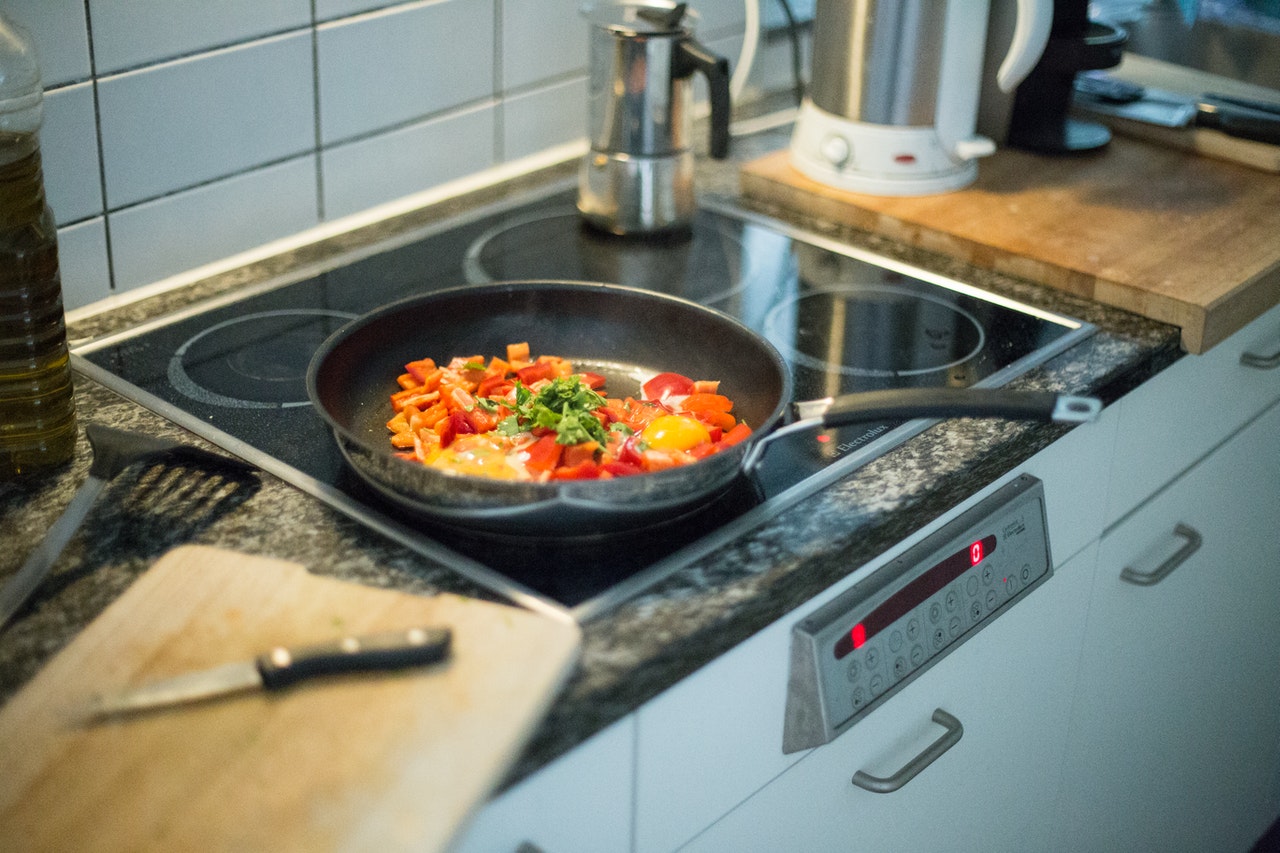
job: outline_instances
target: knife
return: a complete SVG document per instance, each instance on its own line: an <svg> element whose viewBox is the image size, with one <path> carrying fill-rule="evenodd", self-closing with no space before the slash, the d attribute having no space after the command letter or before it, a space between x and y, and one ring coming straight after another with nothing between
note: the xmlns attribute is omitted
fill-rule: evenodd
<svg viewBox="0 0 1280 853"><path fill-rule="evenodd" d="M1135 84L1097 72L1086 72L1077 75L1074 84L1074 104L1088 111L1170 128L1208 128L1243 139L1280 145L1280 105L1259 101L1206 93L1198 98Z"/></svg>
<svg viewBox="0 0 1280 853"><path fill-rule="evenodd" d="M332 643L291 649L279 646L253 659L230 663L91 697L85 716L89 721L198 701L251 690L275 691L314 677L348 673L391 670L441 661L448 655L452 632L446 628L415 627L407 630L344 638Z"/></svg>

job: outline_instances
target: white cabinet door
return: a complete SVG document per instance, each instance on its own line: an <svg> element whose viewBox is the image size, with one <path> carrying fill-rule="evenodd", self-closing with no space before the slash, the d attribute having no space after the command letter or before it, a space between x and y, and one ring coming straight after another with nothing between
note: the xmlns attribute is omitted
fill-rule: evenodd
<svg viewBox="0 0 1280 853"><path fill-rule="evenodd" d="M489 802L452 848L453 853L514 853L532 850L548 853L627 853L631 848L631 823L634 727L634 717L625 717Z"/></svg>
<svg viewBox="0 0 1280 853"><path fill-rule="evenodd" d="M687 851L891 851L895 853L950 851L1027 851L1047 849L1051 828L1044 816L1052 811L1065 745L1065 731L1096 549L1091 545L1061 567L1048 581L953 652L942 665L934 667L828 745L821 746L694 839ZM890 793L875 793L852 784L856 771L887 778L947 736L948 729L934 720L937 708L955 717L963 728L960 738L902 787Z"/></svg>
<svg viewBox="0 0 1280 853"><path fill-rule="evenodd" d="M1063 790L1063 851L1245 851L1275 816L1280 728L1280 408L1274 407L1107 534L1101 542ZM1162 565L1173 570L1160 581L1141 586L1121 579L1127 567L1142 582Z"/></svg>
<svg viewBox="0 0 1280 853"><path fill-rule="evenodd" d="M1204 355L1188 356L1118 401L1120 425L1107 511L1107 524L1114 524L1151 495L1280 398L1280 306L1274 307Z"/></svg>

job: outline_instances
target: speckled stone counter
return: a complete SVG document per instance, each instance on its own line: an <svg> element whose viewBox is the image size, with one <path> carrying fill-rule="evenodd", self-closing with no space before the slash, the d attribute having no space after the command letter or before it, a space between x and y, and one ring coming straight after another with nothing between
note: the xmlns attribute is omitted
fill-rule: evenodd
<svg viewBox="0 0 1280 853"><path fill-rule="evenodd" d="M608 611L585 622L582 661L512 776L518 778L577 744L790 611L1020 464L1064 434L1065 426L967 420L942 423ZM423 593L447 591L493 599L493 595L443 565L401 547L264 472L186 513L156 501L132 469L111 485L34 599L0 636L0 702L8 698L154 560L177 544L201 543L298 561L317 573ZM756 207L757 211L814 232L924 267L1039 307L1089 321L1099 327L1096 335L1020 378L1012 386L1098 395L1108 404L1180 358L1178 329L840 227ZM572 173L569 164L417 212L71 324L72 339L87 340L325 258ZM1 581L15 571L86 477L92 454L82 435L75 461L40 479L0 485ZM208 445L177 426L80 376L76 399L80 419ZM737 139L732 161L701 161L699 192L737 203L737 164L786 144L786 127Z"/></svg>

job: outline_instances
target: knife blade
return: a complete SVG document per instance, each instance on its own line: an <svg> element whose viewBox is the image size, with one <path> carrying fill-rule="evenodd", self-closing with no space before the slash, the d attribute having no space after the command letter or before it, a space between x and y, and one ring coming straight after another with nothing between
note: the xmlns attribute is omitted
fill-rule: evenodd
<svg viewBox="0 0 1280 853"><path fill-rule="evenodd" d="M1203 128L1215 130L1234 137L1272 144L1280 144L1280 105L1207 93L1196 99L1165 90L1141 86L1097 72L1087 72L1075 76L1073 104L1084 110L1169 128Z"/></svg>
<svg viewBox="0 0 1280 853"><path fill-rule="evenodd" d="M89 721L200 701L252 690L276 691L311 678L340 674L391 670L438 662L448 656L452 637L450 629L435 627L415 627L406 630L343 638L335 642L298 648L275 647L253 659L233 662L91 697L83 717Z"/></svg>

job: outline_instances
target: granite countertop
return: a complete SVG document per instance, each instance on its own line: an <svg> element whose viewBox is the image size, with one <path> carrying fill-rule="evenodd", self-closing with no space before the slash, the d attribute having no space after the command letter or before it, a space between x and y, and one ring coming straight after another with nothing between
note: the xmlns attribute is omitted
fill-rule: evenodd
<svg viewBox="0 0 1280 853"><path fill-rule="evenodd" d="M619 605L584 622L582 660L511 777L516 779L571 748L774 621L1017 466L1068 431L1063 426L967 419L941 423ZM178 544L199 543L300 562L316 573L425 594L442 591L493 599L498 597L442 564L392 542L265 472L212 499L186 493L160 500L131 468L107 489L35 598L0 635L0 702L8 699L161 554ZM1087 320L1099 328L1095 335L1015 381L1013 387L1098 395L1108 404L1182 357L1176 328L833 224L751 205L753 209L822 235L894 257L1045 309ZM69 324L72 340L87 340L348 250L567 175L572 163L490 188L169 292ZM0 581L13 574L86 477L92 454L82 433L74 461L39 479L0 484L0 522L6 547L0 555ZM165 419L78 374L75 398L80 419L209 446ZM699 192L745 206L736 192L739 164L786 144L788 127L737 137L732 160L717 163L703 158L699 166Z"/></svg>

